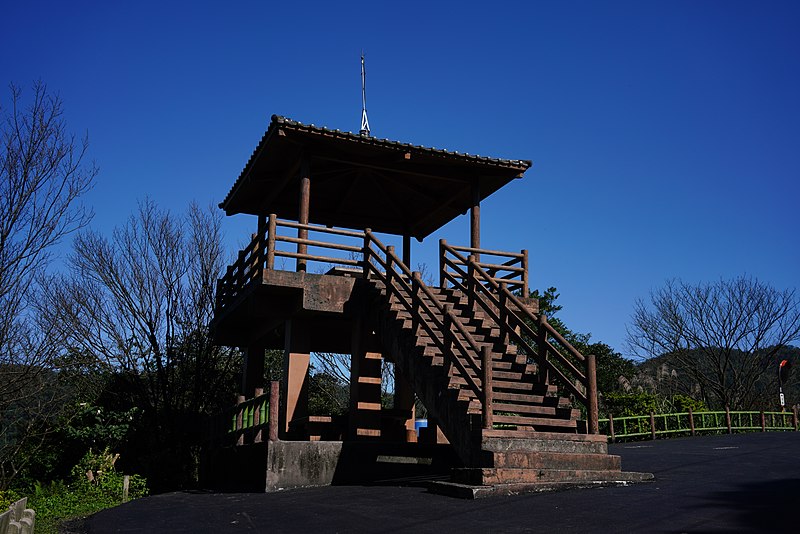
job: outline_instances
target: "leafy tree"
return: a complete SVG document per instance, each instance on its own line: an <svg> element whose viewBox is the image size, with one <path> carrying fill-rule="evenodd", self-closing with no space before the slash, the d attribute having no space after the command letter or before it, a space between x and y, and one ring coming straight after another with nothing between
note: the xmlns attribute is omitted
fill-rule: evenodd
<svg viewBox="0 0 800 534"><path fill-rule="evenodd" d="M800 304L794 290L778 290L751 277L742 276L734 279L694 285L677 280L668 281L665 286L651 293L649 304L642 300L637 301L627 337L628 346L634 354L645 359L663 355L699 389L700 398L714 408L749 409L763 403L763 389L775 381L779 354L791 343L800 339Z"/></svg>

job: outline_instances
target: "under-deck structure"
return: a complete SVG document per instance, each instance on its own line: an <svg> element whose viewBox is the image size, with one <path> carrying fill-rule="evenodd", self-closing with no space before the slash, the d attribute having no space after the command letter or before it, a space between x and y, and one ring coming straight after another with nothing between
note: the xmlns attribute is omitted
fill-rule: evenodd
<svg viewBox="0 0 800 534"><path fill-rule="evenodd" d="M221 206L228 215L245 213L257 216L256 233L219 282L214 327L217 343L246 350L240 402L221 430L230 447L260 446L258 455L280 450L281 457L266 460L265 489L326 482L323 478L286 477L288 464L302 471L305 464L327 458L322 470L337 471L336 444L416 443L416 447L448 443L455 460L451 486L515 490L565 484L639 480L640 475L620 472L619 457L607 455L606 436L599 435L594 356L580 354L550 326L528 295L528 252L503 252L481 247L479 206L486 197L524 174L530 161L497 159L411 145L307 125L273 115L271 124ZM346 418L308 416L309 363L312 352L351 354L350 406ZM455 247L441 240L438 285L427 283L411 267L411 239L423 240L454 218L469 211L469 245ZM280 388L264 384L264 355L267 348L284 350L284 372ZM381 407L381 364L384 359L395 364L394 408ZM428 411L429 427L418 438L414 428L414 398L418 398ZM379 235L399 236L400 250L383 243Z"/></svg>

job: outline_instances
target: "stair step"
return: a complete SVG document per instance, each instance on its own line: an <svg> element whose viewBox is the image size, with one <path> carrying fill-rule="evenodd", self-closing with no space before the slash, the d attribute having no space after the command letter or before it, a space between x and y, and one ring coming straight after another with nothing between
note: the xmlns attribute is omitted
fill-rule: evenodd
<svg viewBox="0 0 800 534"><path fill-rule="evenodd" d="M492 453L494 468L543 469L566 469L599 470L620 469L621 464L619 456L610 455L602 453L575 453L541 452L511 450Z"/></svg>
<svg viewBox="0 0 800 534"><path fill-rule="evenodd" d="M528 405L500 403L494 402L493 407L495 413L500 412L523 414L534 414L544 416L567 418L580 418L580 411L569 407L546 406L538 405Z"/></svg>
<svg viewBox="0 0 800 534"><path fill-rule="evenodd" d="M501 484L527 483L532 484L569 482L584 481L609 481L616 480L629 476L618 469L532 469L506 468L463 468L453 470L453 481L458 483L490 486Z"/></svg>
<svg viewBox="0 0 800 534"><path fill-rule="evenodd" d="M495 414L493 418L494 425L506 425L532 427L535 431L553 428L577 429L577 421L574 419L564 419L541 417L521 416L517 415L511 416L499 415Z"/></svg>

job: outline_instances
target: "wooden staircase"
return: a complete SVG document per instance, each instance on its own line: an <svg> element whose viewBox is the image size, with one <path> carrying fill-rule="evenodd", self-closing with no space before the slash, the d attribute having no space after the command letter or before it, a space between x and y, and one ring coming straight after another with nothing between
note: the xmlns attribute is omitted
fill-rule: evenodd
<svg viewBox="0 0 800 534"><path fill-rule="evenodd" d="M391 247L384 247L367 231L369 246L365 248L364 274L370 287L366 316L384 346L384 356L395 362L457 452L466 467L454 471L452 482L439 485L447 492L510 492L574 485L624 483L648 478L640 473L621 473L619 457L608 455L606 437L595 433L597 420L593 357L583 357L519 300L504 285L483 283L492 279L473 258L461 257L460 276L450 276L453 287L429 287L399 261ZM581 402L589 414L589 422L581 420L581 410L574 405ZM550 339L567 346L559 351Z"/></svg>

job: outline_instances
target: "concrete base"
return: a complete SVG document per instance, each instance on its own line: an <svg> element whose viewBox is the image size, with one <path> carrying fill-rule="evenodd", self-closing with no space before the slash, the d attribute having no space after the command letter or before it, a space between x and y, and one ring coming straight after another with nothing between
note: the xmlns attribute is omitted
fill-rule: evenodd
<svg viewBox="0 0 800 534"><path fill-rule="evenodd" d="M293 441L276 441L219 449L204 460L205 468L202 483L209 488L233 491L262 491L271 492L294 488L346 484L405 484L436 479L449 479L453 468L462 467L451 446L412 443Z"/></svg>
<svg viewBox="0 0 800 534"><path fill-rule="evenodd" d="M266 482L265 491L268 492L301 487L330 485L334 479L338 463L342 453L343 442L296 442L279 441L269 443L267 450Z"/></svg>

